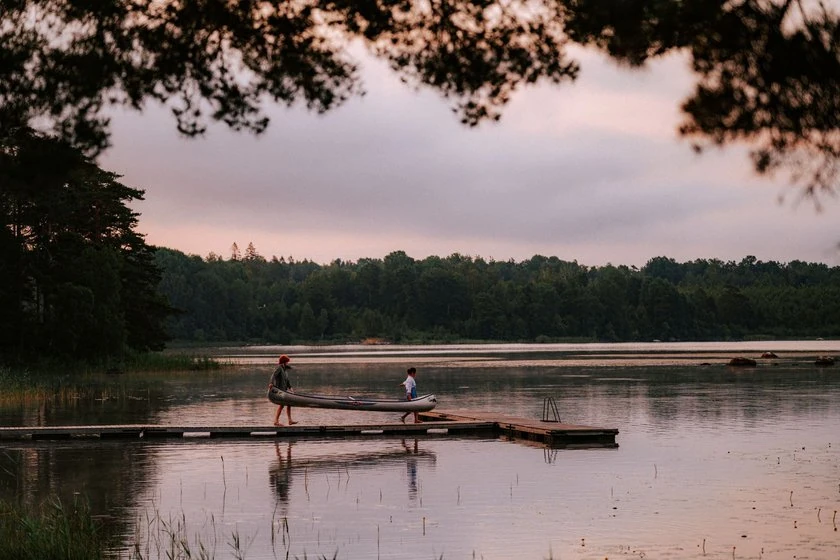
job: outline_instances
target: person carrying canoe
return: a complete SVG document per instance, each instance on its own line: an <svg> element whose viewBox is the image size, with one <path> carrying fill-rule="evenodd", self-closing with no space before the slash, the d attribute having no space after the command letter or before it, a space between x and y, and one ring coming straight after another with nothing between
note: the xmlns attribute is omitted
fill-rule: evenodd
<svg viewBox="0 0 840 560"><path fill-rule="evenodd" d="M405 386L406 398L409 401L413 400L417 398L416 382L415 378L416 374L416 370L413 366L407 369L407 379L399 385ZM414 411L414 423L422 423L418 416L418 412ZM401 416L401 422L405 423L406 418L411 413L407 412Z"/></svg>
<svg viewBox="0 0 840 560"><path fill-rule="evenodd" d="M287 370L292 368L289 364L290 359L286 354L279 356L278 366L273 373L268 386L269 390L274 387L283 391L294 392L288 375ZM280 415L285 405L280 404L277 408L274 419L274 426L283 426L280 422ZM289 425L298 424L292 420L291 406L286 406L287 416Z"/></svg>

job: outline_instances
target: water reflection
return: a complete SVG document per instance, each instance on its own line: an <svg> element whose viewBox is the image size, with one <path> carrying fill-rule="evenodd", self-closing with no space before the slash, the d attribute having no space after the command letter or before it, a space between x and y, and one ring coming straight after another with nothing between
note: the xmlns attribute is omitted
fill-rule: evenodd
<svg viewBox="0 0 840 560"><path fill-rule="evenodd" d="M420 448L418 440L410 444L403 438L398 446L390 440L386 439L377 443L375 450L366 450L371 444L360 445L357 441L351 440L329 441L325 443L324 454L310 455L289 462L292 471L299 473L317 474L322 472L337 471L344 473L350 473L354 470L368 470L382 466L392 466L409 461L415 464L420 463L433 468L436 463L436 454L432 451Z"/></svg>
<svg viewBox="0 0 840 560"><path fill-rule="evenodd" d="M293 449L297 443L293 440L284 442L278 441L274 443L274 452L277 460L272 462L269 471L269 482L281 515L287 515L290 491L293 486L293 481L302 481L305 493L309 494L308 481L320 473L333 473L341 477L348 478L356 471L369 471L404 463L406 475L409 501L413 503L417 500L419 487L418 480L418 467L428 472L433 472L437 458L433 451L422 448L419 439L410 440L404 439L399 440L399 446L385 442L386 447L368 451L362 451L351 448L359 445L342 441L333 441L325 450L327 454L312 454L311 450L304 456L293 458Z"/></svg>
<svg viewBox="0 0 840 560"><path fill-rule="evenodd" d="M88 503L92 512L105 522L109 531L119 534L127 533L133 521L133 512L139 504L138 489L153 485L158 472L155 462L150 457L144 444L133 442L17 442L0 446L0 499L19 503L28 507L36 508L47 501L56 499L65 504L71 504L78 499Z"/></svg>
<svg viewBox="0 0 840 560"><path fill-rule="evenodd" d="M417 493L418 489L417 478L417 456L419 452L418 447L418 440L415 439L411 448L405 440L402 440L401 442L407 454L406 461L406 466L408 481L408 491L409 501L413 503L417 501Z"/></svg>
<svg viewBox="0 0 840 560"><path fill-rule="evenodd" d="M0 442L0 498L36 503L52 494L89 496L95 513L108 516L130 543L134 520L151 510L187 520L189 534L217 544L220 558L233 531L250 543L248 558L270 558L276 544L278 557L332 557L337 549L339 558L417 558L524 557L602 558L624 555L627 550L645 551L646 557L703 559L701 546L705 539L707 557L740 557L787 558L840 558L840 548L830 512L837 510L840 412L840 376L837 369L788 364L737 372L725 367L597 367L515 366L495 374L480 366L424 365L424 386L440 395L442 409L466 408L540 419L546 397L554 398L563 421L619 428L619 449L558 450L502 438L459 438L428 435L416 438L358 437L342 439L62 442ZM274 408L263 396L265 368L244 366L215 377L174 376L149 393L144 421L265 425ZM326 392L388 392L396 370L392 363L359 365L309 364L299 382ZM300 419L304 424L397 422L399 415L310 409ZM72 423L75 411L94 419L95 402L48 409L47 421ZM119 407L100 402L112 419L120 417ZM283 539L272 540L282 522Z"/></svg>
<svg viewBox="0 0 840 560"><path fill-rule="evenodd" d="M274 493L276 503L280 509L281 515L286 515L288 510L289 490L291 484L292 470L292 452L293 442L290 441L282 444L279 441L274 444L277 460L272 466L269 471L269 477L271 488Z"/></svg>

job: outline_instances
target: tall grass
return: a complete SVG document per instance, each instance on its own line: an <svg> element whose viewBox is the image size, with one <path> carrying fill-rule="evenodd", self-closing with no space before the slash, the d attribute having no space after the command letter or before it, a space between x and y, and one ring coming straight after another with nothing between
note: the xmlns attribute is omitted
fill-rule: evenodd
<svg viewBox="0 0 840 560"><path fill-rule="evenodd" d="M88 399L104 400L125 398L128 393L122 376L116 374L131 373L134 379L154 378L156 374L164 374L189 371L206 371L222 369L223 363L208 357L179 354L139 353L127 356L119 362L111 361L96 364L64 363L44 361L24 366L10 366L0 365L0 406L25 406L42 403L68 404L76 401ZM102 383L103 374L117 382Z"/></svg>
<svg viewBox="0 0 840 560"><path fill-rule="evenodd" d="M195 354L154 352L131 352L118 357L105 358L91 362L85 361L62 360L54 358L44 358L17 364L0 364L0 376L5 376L20 384L31 385L43 377L70 376L74 378L105 373L114 374L132 372L203 371L220 369L225 364L216 359L207 356Z"/></svg>
<svg viewBox="0 0 840 560"><path fill-rule="evenodd" d="M9 367L0 366L0 386L4 387L0 395L0 405L19 404L35 401L42 401L49 394L54 393L55 388L49 386L43 378L33 374L27 369L20 369L16 370Z"/></svg>
<svg viewBox="0 0 840 560"><path fill-rule="evenodd" d="M156 352L134 354L127 356L123 362L113 365L112 369L136 372L186 371L199 371L218 370L224 365L218 360L205 356L181 354L167 354Z"/></svg>
<svg viewBox="0 0 840 560"><path fill-rule="evenodd" d="M158 511L148 512L136 520L132 536L119 538L109 533L105 526L94 518L86 502L79 499L69 506L54 498L37 508L0 501L0 560L213 560L217 558L231 558L235 560L246 560L248 549L253 539L243 540L235 527L223 545L217 541L216 519L212 514L205 524L203 533L192 533L183 512L180 516L165 518ZM310 556L305 551L302 556L290 556L288 545L281 557L287 560L309 560ZM336 550L331 555L316 553L313 560L338 560L340 551ZM284 519L285 531L288 532L288 522ZM436 560L443 560L443 554ZM554 558L550 551L549 559Z"/></svg>
<svg viewBox="0 0 840 560"><path fill-rule="evenodd" d="M90 374L78 374L74 375L54 373L33 373L29 370L14 370L10 368L0 367L0 384L3 388L0 398L0 406L23 406L44 403L66 404L86 398L96 398L101 399L112 398L122 391L121 387L109 386L103 387L101 383L97 383Z"/></svg>
<svg viewBox="0 0 840 560"><path fill-rule="evenodd" d="M137 520L133 540L127 555L130 560L148 560L160 558L192 560L209 560L216 557L215 549L217 544L213 541L209 546L202 542L197 535L191 540L187 531L187 525L185 516L166 519L162 518L158 511L150 515L147 511L146 516ZM215 537L215 518L211 517L212 533Z"/></svg>
<svg viewBox="0 0 840 560"><path fill-rule="evenodd" d="M86 503L76 500L71 506L67 506L58 499L54 499L36 509L0 502L0 558L27 560L97 560L105 558L104 553L106 546L101 529L94 520Z"/></svg>

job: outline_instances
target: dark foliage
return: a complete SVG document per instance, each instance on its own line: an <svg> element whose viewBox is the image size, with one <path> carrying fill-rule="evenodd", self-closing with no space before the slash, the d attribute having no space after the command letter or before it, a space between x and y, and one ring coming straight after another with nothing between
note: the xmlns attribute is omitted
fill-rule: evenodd
<svg viewBox="0 0 840 560"><path fill-rule="evenodd" d="M10 359L57 356L86 360L119 355L127 348L138 350L161 349L166 338L162 322L173 311L156 290L161 274L154 264L153 250L135 230L137 215L126 206L129 201L142 199L142 192L119 183L117 175L102 170L75 149L62 142L39 135L25 129L18 129L0 138L0 297L4 311L0 320L0 356Z"/></svg>
<svg viewBox="0 0 840 560"><path fill-rule="evenodd" d="M300 103L317 112L328 111L363 90L350 47L353 42L384 59L408 85L433 88L454 102L453 110L469 125L498 117L515 89L540 81L573 81L581 68L566 52L570 43L593 46L628 66L642 66L648 59L677 52L687 53L697 77L696 90L682 105L685 116L680 133L694 140L698 150L708 145L748 143L759 174L786 168L807 196L834 189L838 177L840 94L840 35L837 10L823 4L783 0L622 0L605 2L589 0L432 0L293 0L284 2L215 0L156 1L152 0L0 0L0 129L37 124L93 155L107 147L110 127L104 109L115 104L140 109L150 101L169 106L181 132L190 137L204 132L211 119L237 130L263 131L269 123L260 103L266 98L285 105Z"/></svg>

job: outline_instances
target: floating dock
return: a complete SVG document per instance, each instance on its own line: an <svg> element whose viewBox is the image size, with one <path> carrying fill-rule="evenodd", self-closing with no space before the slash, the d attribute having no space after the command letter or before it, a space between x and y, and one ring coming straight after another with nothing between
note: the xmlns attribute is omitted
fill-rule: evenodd
<svg viewBox="0 0 840 560"><path fill-rule="evenodd" d="M486 434L540 442L554 448L581 447L617 447L615 440L619 430L510 417L490 412L469 411L431 412L419 413L423 423L390 423L351 425L236 426L115 425L12 427L0 427L0 440L25 440L34 441L47 440L100 439L223 438L261 438L314 437L452 435L461 436Z"/></svg>
<svg viewBox="0 0 840 560"><path fill-rule="evenodd" d="M521 439L540 442L554 448L589 447L618 447L616 437L620 430L613 428L606 428L568 424L559 421L530 419L507 416L492 412L474 411L456 411L442 412L431 411L420 414L421 418L430 420L454 422L492 422L496 434L504 435L512 439Z"/></svg>

